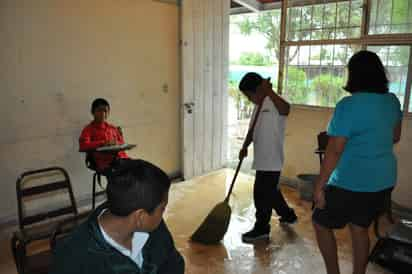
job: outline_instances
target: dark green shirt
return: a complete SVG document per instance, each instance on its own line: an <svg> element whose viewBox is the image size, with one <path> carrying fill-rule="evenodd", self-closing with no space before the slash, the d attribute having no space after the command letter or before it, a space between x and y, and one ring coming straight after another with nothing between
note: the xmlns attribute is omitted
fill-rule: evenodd
<svg viewBox="0 0 412 274"><path fill-rule="evenodd" d="M128 257L118 251L106 242L98 226L97 217L106 206L102 205L93 212L86 222L82 224L72 233L66 238L58 243L54 254L52 266L49 274L155 274L184 274L184 261L182 257L176 249L171 234L163 220L158 228L151 233L142 251L143 257L143 264L141 269Z"/></svg>

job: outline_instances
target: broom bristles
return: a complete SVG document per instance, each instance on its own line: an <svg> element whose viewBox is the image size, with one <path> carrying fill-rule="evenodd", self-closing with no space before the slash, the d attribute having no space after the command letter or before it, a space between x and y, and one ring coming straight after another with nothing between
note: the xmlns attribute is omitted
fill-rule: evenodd
<svg viewBox="0 0 412 274"><path fill-rule="evenodd" d="M191 240L197 242L204 244L216 244L222 240L228 228L230 220L231 213L231 209L227 202L225 201L218 204L214 207L191 237Z"/></svg>

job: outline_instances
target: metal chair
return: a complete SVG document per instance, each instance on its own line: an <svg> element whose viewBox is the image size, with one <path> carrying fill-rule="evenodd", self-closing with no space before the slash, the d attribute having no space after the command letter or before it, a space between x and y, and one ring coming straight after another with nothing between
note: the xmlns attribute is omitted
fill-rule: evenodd
<svg viewBox="0 0 412 274"><path fill-rule="evenodd" d="M47 273L51 258L50 248L29 255L27 251L31 244L48 239L52 233L55 225L63 219L72 216L76 216L78 212L71 185L70 179L67 171L60 167L50 167L26 172L19 176L16 183L16 189L18 209L19 230L14 233L11 240L11 246L13 255L17 270L19 274L24 274L37 273L35 274ZM49 201L48 205L43 207L48 209L41 212L34 213L27 210L27 204L34 201L40 202L43 199ZM62 206L50 203L54 194L60 195L65 191L68 196L69 205ZM64 179L55 180L51 181L51 179L58 175ZM38 182L33 186L25 186L29 183Z"/></svg>
<svg viewBox="0 0 412 274"><path fill-rule="evenodd" d="M95 209L96 201L96 197L105 195L106 193L105 189L102 185L101 181L101 177L104 175L97 169L95 160L92 154L92 152L87 152L86 155L85 161L86 167L93 171L92 180L92 209ZM100 189L99 191L96 191L97 188L97 184Z"/></svg>
<svg viewBox="0 0 412 274"><path fill-rule="evenodd" d="M328 142L329 138L326 131L322 131L324 132L320 132L317 136L318 148L315 150L315 154L318 154L320 163L321 165L322 163Z"/></svg>
<svg viewBox="0 0 412 274"><path fill-rule="evenodd" d="M369 256L369 261L377 264L396 273L403 274L409 274L412 268L412 221L410 220L402 219L397 223L387 232L381 235L378 230L378 221L376 221L375 233L378 239Z"/></svg>

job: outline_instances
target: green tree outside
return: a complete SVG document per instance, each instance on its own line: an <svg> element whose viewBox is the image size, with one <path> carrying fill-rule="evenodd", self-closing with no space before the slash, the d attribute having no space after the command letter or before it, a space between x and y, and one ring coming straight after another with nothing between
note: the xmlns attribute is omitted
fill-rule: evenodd
<svg viewBox="0 0 412 274"><path fill-rule="evenodd" d="M271 65L269 57L262 54L258 52L243 52L240 56L239 58L240 59L233 63L235 64L244 65L263 66L267 66Z"/></svg>
<svg viewBox="0 0 412 274"><path fill-rule="evenodd" d="M286 85L287 89L285 93L288 99L292 102L298 104L303 104L307 103L308 98L309 94L309 88L306 87L307 78L304 70L291 66L287 68L286 75Z"/></svg>
<svg viewBox="0 0 412 274"><path fill-rule="evenodd" d="M310 60L319 60L317 66L321 66L320 75L314 75L307 70L312 68L313 63L303 65L296 62L296 57L303 54L298 52L298 47L288 47L286 61L287 67L285 71L285 91L291 102L305 104L311 95L315 93L316 104L324 106L334 106L337 101L346 94L342 89L344 78L325 71L329 67L345 65L352 54L360 49L360 45L349 45L347 49L335 51L334 47L329 47L325 45L320 45L320 51L311 55ZM288 9L287 28L287 40L293 41L350 38L359 37L362 17L362 7L363 1L358 0L293 7ZM409 0L372 0L370 27L372 32L379 33L403 32L412 33L412 26L408 15L412 10ZM259 13L255 15L237 15L233 17L233 21L238 27L241 33L247 36L257 32L266 39L265 47L267 51L267 55L273 63L277 63L279 59L280 23L280 10L272 10ZM382 60L395 75L391 75L392 80L397 80L404 74L399 74L399 67L408 65L409 55L409 47L393 46L390 50L390 54L387 53L388 46L380 48L375 46L367 48L376 51L381 56ZM263 61L250 54L243 63L261 64ZM399 94L404 92L400 84ZM300 65L299 69L294 65Z"/></svg>
<svg viewBox="0 0 412 274"><path fill-rule="evenodd" d="M311 83L311 90L315 92L316 96L317 104L324 106L334 107L338 101L342 98L347 94L345 90L343 90L344 81L342 77L338 77L330 74L321 74L314 78Z"/></svg>
<svg viewBox="0 0 412 274"><path fill-rule="evenodd" d="M238 86L239 83L232 80L230 80L229 83L228 87L229 91L229 96L234 99L236 109L237 111L237 120L240 120L245 119L250 117L253 110L253 104L239 91Z"/></svg>

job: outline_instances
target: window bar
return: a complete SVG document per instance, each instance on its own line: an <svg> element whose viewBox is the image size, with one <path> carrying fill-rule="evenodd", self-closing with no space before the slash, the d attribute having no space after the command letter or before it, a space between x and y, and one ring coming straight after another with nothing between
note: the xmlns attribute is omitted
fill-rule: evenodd
<svg viewBox="0 0 412 274"><path fill-rule="evenodd" d="M320 55L319 62L319 66L318 71L319 69L319 75L323 74L322 73L322 55L323 45L321 45L320 48Z"/></svg>
<svg viewBox="0 0 412 274"><path fill-rule="evenodd" d="M375 26L375 32L376 32L379 25L379 21L378 20L379 16L379 12L381 1L382 0L376 0L376 11Z"/></svg>
<svg viewBox="0 0 412 274"><path fill-rule="evenodd" d="M299 40L302 40L303 38L303 33L302 35L303 29L302 25L303 19L303 7L298 8L300 9L300 19L299 30L301 37L297 39Z"/></svg>
<svg viewBox="0 0 412 274"><path fill-rule="evenodd" d="M390 22L389 27L389 31L387 32L391 33L392 31L392 26L394 11L394 4L393 0L391 2L392 5L391 8Z"/></svg>
<svg viewBox="0 0 412 274"><path fill-rule="evenodd" d="M333 80L332 79L332 77L334 77L335 61L335 53L336 45L332 45L333 48L332 53L332 60L331 65L330 80ZM328 95L328 104L330 103L329 101L331 97L329 93ZM333 81L331 81L329 82L329 86L331 86L331 82Z"/></svg>
<svg viewBox="0 0 412 274"><path fill-rule="evenodd" d="M407 67L405 66L401 66L400 68L400 72L401 78L400 76L398 81L399 83L399 88L398 93L402 93L402 80L405 78L405 74L403 74L403 71L405 71L407 75ZM405 83L406 81L408 79L405 79ZM405 95L405 90L404 93Z"/></svg>
<svg viewBox="0 0 412 274"><path fill-rule="evenodd" d="M288 34L286 38L285 36L285 40L289 41L290 39L291 41L291 29L293 33L294 32L296 31L293 29L292 28L291 21L292 15L291 17L292 13L292 11L290 11L290 13L291 15L289 15L287 19L288 19L287 28L287 30ZM289 58L288 54L287 57L288 58Z"/></svg>
<svg viewBox="0 0 412 274"><path fill-rule="evenodd" d="M410 95L411 91L412 73L411 74L412 68L412 46L410 46L409 49L409 57L408 70L406 83L405 88L405 98L403 104L404 115L405 117L408 112L409 114Z"/></svg>
<svg viewBox="0 0 412 274"><path fill-rule="evenodd" d="M309 47L308 62L309 67L311 64L311 54L312 46L307 46Z"/></svg>
<svg viewBox="0 0 412 274"><path fill-rule="evenodd" d="M385 62L388 67L389 65L390 48L392 47L388 46L387 47L385 58Z"/></svg>
<svg viewBox="0 0 412 274"><path fill-rule="evenodd" d="M284 88L286 96L290 95L289 94L288 89L288 81L289 83L288 77L288 73L290 58L290 47L286 47L286 51L285 56L286 60L285 65L285 71L284 76L285 74L284 80L284 84L285 88Z"/></svg>
<svg viewBox="0 0 412 274"><path fill-rule="evenodd" d="M314 5L312 5L311 8L311 18L310 29L310 33L309 40L312 40L313 24L313 19L314 9Z"/></svg>
<svg viewBox="0 0 412 274"><path fill-rule="evenodd" d="M405 31L409 31L409 28L411 24L412 19L411 16L412 18L410 11L410 1L407 1L407 30Z"/></svg>
<svg viewBox="0 0 412 274"><path fill-rule="evenodd" d="M311 54L312 46L308 46L309 48L309 53L307 58L308 58L307 66L310 72L311 68ZM306 88L308 88L309 84L309 80L307 76L306 78Z"/></svg>
<svg viewBox="0 0 412 274"><path fill-rule="evenodd" d="M322 35L321 36L322 38L320 39L324 39L324 34L323 29L324 31L324 26L325 10L325 4L324 2L322 12L322 16L321 31Z"/></svg>
<svg viewBox="0 0 412 274"><path fill-rule="evenodd" d="M347 27L350 28L352 27L351 20L351 14L352 4L352 0L349 1L349 5L348 18Z"/></svg>
<svg viewBox="0 0 412 274"><path fill-rule="evenodd" d="M363 39L369 35L369 25L368 27L369 22L369 18L371 10L370 6L371 4L370 0L363 0L362 10L361 35L361 39ZM361 49L365 50L367 46L366 42L361 44ZM375 24L375 29L376 27L376 23L377 18L376 17ZM376 1L379 2L379 0Z"/></svg>
<svg viewBox="0 0 412 274"><path fill-rule="evenodd" d="M282 0L281 13L280 37L279 58L278 79L278 86L277 88L278 94L282 94L283 77L283 73L285 64L285 45L286 37L285 39L286 33L286 20L288 4L288 0L284 0L283 2Z"/></svg>
<svg viewBox="0 0 412 274"><path fill-rule="evenodd" d="M336 1L335 6L335 17L334 28L334 32L332 38L333 39L337 39L337 26L338 10L338 4Z"/></svg>
<svg viewBox="0 0 412 274"><path fill-rule="evenodd" d="M348 57L348 53L349 45L345 45L345 62L347 63L349 58Z"/></svg>

